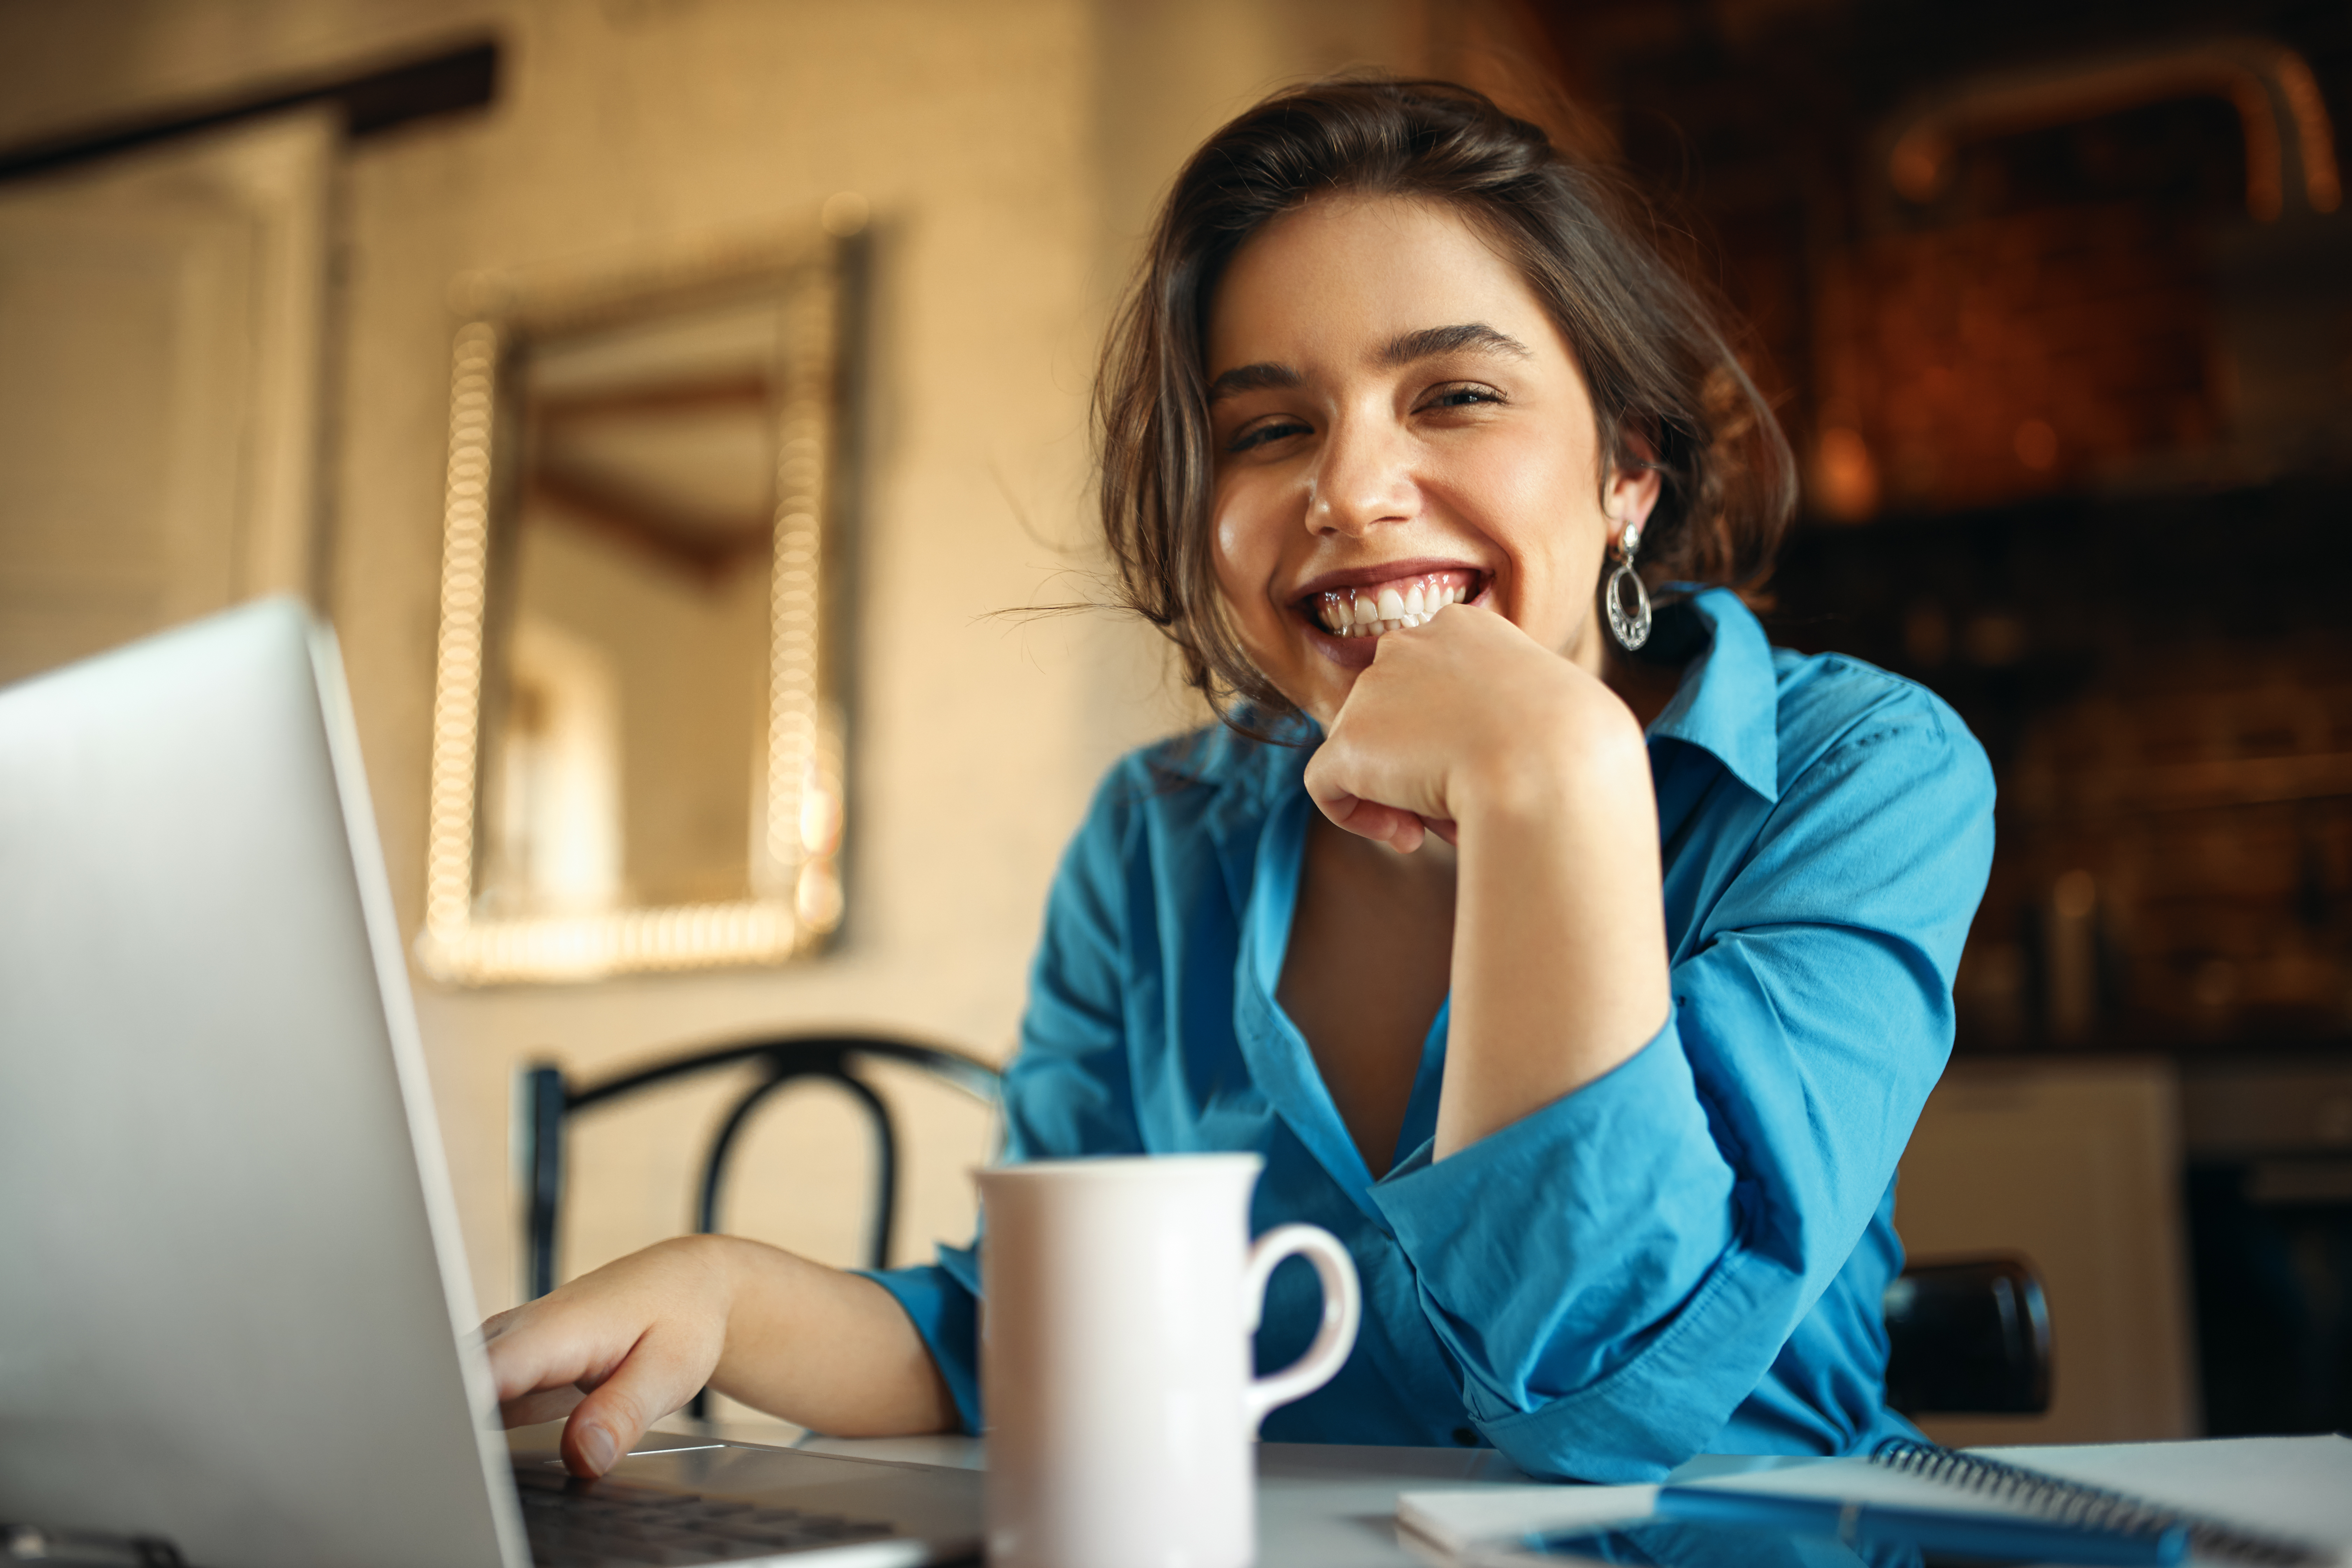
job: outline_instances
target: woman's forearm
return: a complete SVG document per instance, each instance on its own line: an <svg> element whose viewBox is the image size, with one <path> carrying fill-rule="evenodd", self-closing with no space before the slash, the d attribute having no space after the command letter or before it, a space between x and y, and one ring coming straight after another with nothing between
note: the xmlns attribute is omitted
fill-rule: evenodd
<svg viewBox="0 0 2352 1568"><path fill-rule="evenodd" d="M840 1436L894 1436L953 1430L958 1420L952 1398L919 1334L894 1297L875 1280L814 1263L772 1247L738 1237L701 1237L728 1276L730 1303L724 1350L710 1382L716 1391L804 1426Z"/></svg>
<svg viewBox="0 0 2352 1568"><path fill-rule="evenodd" d="M1447 823L1458 852L1450 972L1451 1016L1433 1154L1442 1159L1597 1079L1633 1055L1665 1022L1669 999L1654 790L1642 727L1625 703L1592 672L1535 642L1500 615L1454 605L1423 626L1386 635L1303 774L1310 796L1339 826L1412 853L1427 823Z"/></svg>
<svg viewBox="0 0 2352 1568"><path fill-rule="evenodd" d="M1572 737L1556 747L1520 744L1465 771L1454 791L1459 858L1447 1058L1433 1154L1440 1160L1606 1074L1637 1051L1664 1024L1669 1004L1654 798L1640 726L1596 683L1573 696L1571 722L1538 731Z"/></svg>

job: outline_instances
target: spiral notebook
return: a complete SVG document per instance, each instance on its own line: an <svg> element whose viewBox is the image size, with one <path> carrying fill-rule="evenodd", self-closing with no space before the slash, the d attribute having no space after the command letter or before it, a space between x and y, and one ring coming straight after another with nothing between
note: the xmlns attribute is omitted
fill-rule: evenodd
<svg viewBox="0 0 2352 1568"><path fill-rule="evenodd" d="M2246 1564L2352 1564L2352 1438L2324 1436L1955 1451L1922 1444L1892 1444L1869 1459L1800 1460L1705 1457L1675 1474L1676 1483L1864 1504L2066 1521L2095 1528L2140 1530L2178 1523L2189 1530L2196 1563ZM1528 1487L1469 1492L1415 1492L1401 1497L1396 1515L1409 1544L1456 1563L1504 1562L1525 1537L1612 1526L1651 1515L1658 1487Z"/></svg>

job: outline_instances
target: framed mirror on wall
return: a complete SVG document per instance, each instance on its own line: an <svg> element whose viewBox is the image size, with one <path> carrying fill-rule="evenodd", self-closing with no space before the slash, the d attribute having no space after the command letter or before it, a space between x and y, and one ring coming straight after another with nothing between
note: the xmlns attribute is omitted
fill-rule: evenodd
<svg viewBox="0 0 2352 1568"><path fill-rule="evenodd" d="M845 388L854 380L845 326L863 271L859 226L838 197L809 233L710 249L659 267L460 281L454 353L425 916L417 952L428 973L458 984L583 980L629 972L780 963L818 951L842 922L845 760L842 668Z"/></svg>

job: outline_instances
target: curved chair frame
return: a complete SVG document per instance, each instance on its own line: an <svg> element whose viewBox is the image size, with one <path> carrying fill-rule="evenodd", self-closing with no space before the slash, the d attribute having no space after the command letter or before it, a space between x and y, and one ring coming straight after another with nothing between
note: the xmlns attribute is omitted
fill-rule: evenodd
<svg viewBox="0 0 2352 1568"><path fill-rule="evenodd" d="M764 1067L760 1081L738 1099L715 1134L705 1157L697 1208L697 1234L716 1234L727 1164L740 1135L754 1112L778 1090L810 1078L837 1084L863 1108L874 1134L878 1176L867 1250L867 1267L885 1267L892 1240L898 1183L898 1139L893 1118L882 1099L851 1069L860 1060L896 1061L927 1070L987 1103L995 1104L1000 1074L992 1065L963 1053L886 1037L844 1034L779 1037L712 1049L589 1084L572 1086L558 1066L541 1065L525 1073L524 1165L530 1185L526 1229L529 1295L535 1300L554 1289L564 1166L564 1132L568 1118L656 1084L756 1061Z"/></svg>

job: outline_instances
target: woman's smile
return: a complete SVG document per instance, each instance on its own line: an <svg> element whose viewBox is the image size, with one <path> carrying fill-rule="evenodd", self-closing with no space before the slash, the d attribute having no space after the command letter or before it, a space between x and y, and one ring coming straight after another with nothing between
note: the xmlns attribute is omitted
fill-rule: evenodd
<svg viewBox="0 0 2352 1568"><path fill-rule="evenodd" d="M1324 573L1310 582L1295 602L1292 613L1305 624L1307 640L1321 656L1346 669L1357 669L1370 664L1381 635L1427 623L1447 605L1478 602L1492 583L1491 574L1475 567L1423 562L1408 562Z"/></svg>
<svg viewBox="0 0 2352 1568"><path fill-rule="evenodd" d="M1333 636L1345 638L1364 637L1422 624L1445 605L1475 600L1483 574L1471 570L1415 568L1391 573L1382 568L1361 568L1353 573L1329 574L1332 580L1309 590L1301 601L1302 608Z"/></svg>

